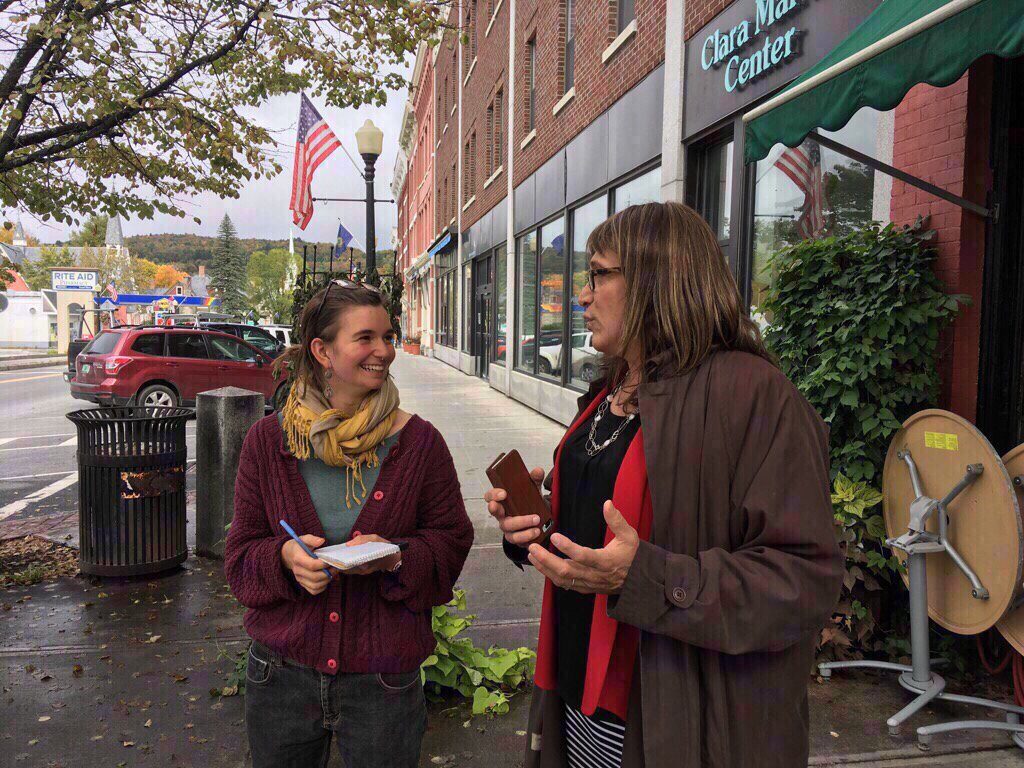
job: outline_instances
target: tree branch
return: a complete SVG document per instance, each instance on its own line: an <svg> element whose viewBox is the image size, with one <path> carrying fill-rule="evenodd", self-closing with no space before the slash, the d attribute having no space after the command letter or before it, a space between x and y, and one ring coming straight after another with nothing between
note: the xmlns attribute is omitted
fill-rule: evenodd
<svg viewBox="0 0 1024 768"><path fill-rule="evenodd" d="M49 159L102 134L144 111L143 102L162 94L191 72L218 60L232 51L243 39L270 0L262 0L245 21L226 42L213 51L182 66L162 81L144 92L136 100L141 106L125 108L107 115L93 123L81 121L19 137L14 143L16 149L37 145L45 141L80 132L65 141L10 160L0 154L0 174L32 163Z"/></svg>

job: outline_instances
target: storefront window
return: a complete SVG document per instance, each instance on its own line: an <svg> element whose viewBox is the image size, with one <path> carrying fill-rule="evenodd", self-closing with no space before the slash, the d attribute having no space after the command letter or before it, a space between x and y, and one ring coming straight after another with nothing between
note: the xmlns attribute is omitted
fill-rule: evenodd
<svg viewBox="0 0 1024 768"><path fill-rule="evenodd" d="M699 171L699 196L698 209L715 232L720 245L729 242L731 234L731 216L734 143L730 140L710 146L702 156Z"/></svg>
<svg viewBox="0 0 1024 768"><path fill-rule="evenodd" d="M516 361L516 369L533 374L535 366L537 307L536 299L537 291L537 231L532 231L518 240L518 273L519 277L518 292L519 303L518 320L518 351Z"/></svg>
<svg viewBox="0 0 1024 768"><path fill-rule="evenodd" d="M457 343L456 331L457 325L457 297L455 293L457 273L455 266L455 253L440 253L436 258L438 273L437 281L436 324L436 340L438 344L450 347L455 347Z"/></svg>
<svg viewBox="0 0 1024 768"><path fill-rule="evenodd" d="M540 323L538 373L543 376L553 378L560 376L565 353L563 346L565 299L565 273L567 267L563 219L558 219L541 228L540 279Z"/></svg>
<svg viewBox="0 0 1024 768"><path fill-rule="evenodd" d="M570 329L570 382L574 385L583 388L587 388L598 372L599 355L592 345L591 336L584 325L583 316L584 309L579 303L578 299L587 281L589 266L589 255L585 246L590 233L607 217L608 197L605 195L572 211L572 307Z"/></svg>
<svg viewBox="0 0 1024 768"><path fill-rule="evenodd" d="M657 202L661 201L660 187L661 171L658 167L622 185L614 190L614 212L618 212L630 206L651 202Z"/></svg>
<svg viewBox="0 0 1024 768"><path fill-rule="evenodd" d="M495 347L494 358L495 362L503 365L506 358L508 312L507 299L507 253L505 247L500 247L495 252L495 266L494 270L495 278L494 292L496 303Z"/></svg>
<svg viewBox="0 0 1024 768"><path fill-rule="evenodd" d="M463 268L463 277L462 328L463 332L461 348L463 352L469 353L471 348L473 304L472 275L472 263L466 263Z"/></svg>
<svg viewBox="0 0 1024 768"><path fill-rule="evenodd" d="M863 227L877 217L888 217L887 207L875 213L875 171L865 165L826 148L812 139L808 139L795 149L776 144L765 159L757 163L754 220L754 250L751 271L752 316L763 326L770 321L758 309L772 280L770 258L782 248L805 240L844 234ZM879 112L864 108L844 128L835 133L821 132L839 142L871 156L878 156Z"/></svg>

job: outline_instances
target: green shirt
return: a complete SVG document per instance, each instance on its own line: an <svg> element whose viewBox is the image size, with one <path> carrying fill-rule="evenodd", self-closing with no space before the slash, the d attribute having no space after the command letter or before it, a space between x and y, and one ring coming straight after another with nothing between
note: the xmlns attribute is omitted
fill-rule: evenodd
<svg viewBox="0 0 1024 768"><path fill-rule="evenodd" d="M346 473L343 468L329 466L314 456L298 462L301 475L309 491L312 501L325 533L327 545L341 544L349 540L353 526L364 505L358 501L350 508L345 505L345 491ZM382 466L372 467L364 465L362 469L362 478L369 497L378 477ZM377 448L378 459L382 462L389 451L398 441L401 431L385 439ZM361 494L362 486L356 481L355 491Z"/></svg>

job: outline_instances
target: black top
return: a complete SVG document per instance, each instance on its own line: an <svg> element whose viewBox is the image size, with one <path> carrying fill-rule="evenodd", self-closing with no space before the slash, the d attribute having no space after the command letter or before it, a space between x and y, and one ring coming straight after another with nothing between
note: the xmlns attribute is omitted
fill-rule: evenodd
<svg viewBox="0 0 1024 768"><path fill-rule="evenodd" d="M612 498L617 475L626 453L640 426L639 416L633 419L610 445L592 457L587 455L586 446L596 412L578 427L563 446L559 468L559 510L558 531L576 543L591 548L603 548L606 528L603 512L604 503ZM560 696L572 707L579 709L582 701L595 596L556 587L554 591L556 616L558 688ZM597 425L595 440L600 446L627 418L614 415L609 408ZM600 719L618 719L599 709Z"/></svg>

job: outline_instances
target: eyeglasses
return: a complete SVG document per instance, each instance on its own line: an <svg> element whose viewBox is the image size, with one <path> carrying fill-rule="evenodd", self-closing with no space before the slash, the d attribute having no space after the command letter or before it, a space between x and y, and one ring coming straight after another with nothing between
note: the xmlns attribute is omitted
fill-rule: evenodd
<svg viewBox="0 0 1024 768"><path fill-rule="evenodd" d="M331 280L324 292L316 313L313 317L313 324L315 325L322 311L331 288L335 285L346 289L363 288L375 293L381 295L380 289L370 284L342 279Z"/></svg>
<svg viewBox="0 0 1024 768"><path fill-rule="evenodd" d="M622 267L615 267L611 268L602 268L590 269L588 273L588 280L587 284L590 290L594 292L596 285L596 278L615 273L622 273L623 271Z"/></svg>

